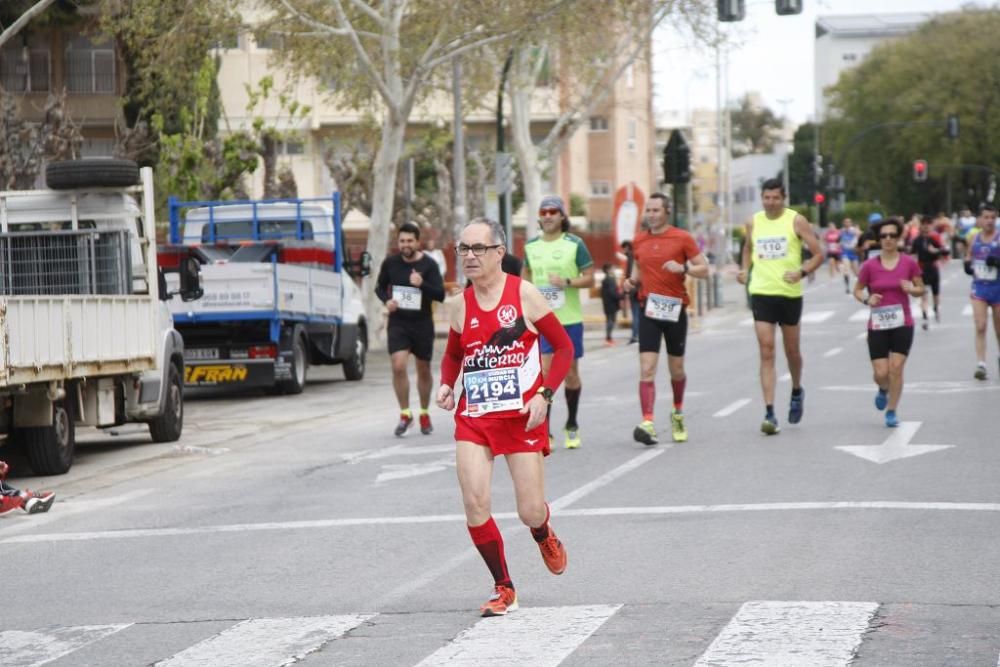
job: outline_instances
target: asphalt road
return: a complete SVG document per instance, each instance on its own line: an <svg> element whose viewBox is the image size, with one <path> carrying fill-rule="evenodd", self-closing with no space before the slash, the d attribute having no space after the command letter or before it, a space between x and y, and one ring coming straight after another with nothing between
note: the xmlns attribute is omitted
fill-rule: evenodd
<svg viewBox="0 0 1000 667"><path fill-rule="evenodd" d="M946 270L941 324L918 333L907 369L898 430L887 429L876 409L860 306L823 275L807 290L804 325L806 409L801 425L786 424L789 381L778 382L780 435L768 438L758 431L763 409L757 377L757 352L748 312L735 299L693 327L687 351L689 443L669 444L669 382L661 359L657 422L663 444L646 448L630 439L639 417L635 346L602 347L600 332L590 332L582 367L581 449L558 449L547 460L547 493L553 507L553 526L568 547L569 568L560 578L547 573L527 530L517 522L507 468L499 461L494 476L494 512L501 527L522 609L505 618L479 619L477 611L492 582L465 530L455 472L449 415L434 408L435 434L392 437L396 416L386 356L373 352L365 381L348 384L337 368L313 370L306 393L297 397L206 395L188 398L184 438L175 445L153 445L140 427L87 437L72 472L60 478L14 478L15 485L52 487L60 495L50 514L0 516L0 665L106 666L123 665L581 665L997 666L1000 653L1000 512L997 351L991 332L989 381L976 382L966 278L955 262ZM552 415L557 434L566 414L560 397Z"/></svg>

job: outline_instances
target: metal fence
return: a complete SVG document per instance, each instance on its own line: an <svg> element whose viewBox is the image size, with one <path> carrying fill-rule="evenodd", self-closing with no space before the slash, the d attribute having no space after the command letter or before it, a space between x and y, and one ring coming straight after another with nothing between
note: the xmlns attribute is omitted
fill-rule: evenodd
<svg viewBox="0 0 1000 667"><path fill-rule="evenodd" d="M122 295L132 293L131 260L128 230L95 230L9 233L0 235L0 296L103 295Z"/></svg>

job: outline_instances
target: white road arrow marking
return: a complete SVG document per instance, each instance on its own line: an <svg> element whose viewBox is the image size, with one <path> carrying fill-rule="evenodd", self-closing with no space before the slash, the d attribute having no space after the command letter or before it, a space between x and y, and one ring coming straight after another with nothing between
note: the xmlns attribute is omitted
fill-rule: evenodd
<svg viewBox="0 0 1000 667"><path fill-rule="evenodd" d="M451 457L428 463L402 464L391 464L382 466L382 471L378 475L375 482L377 484L441 472L456 465L454 457Z"/></svg>
<svg viewBox="0 0 1000 667"><path fill-rule="evenodd" d="M955 445L914 445L908 444L920 427L923 422L901 422L898 426L881 445L849 446L841 446L836 448L864 459L880 464L899 459L916 456L953 447Z"/></svg>

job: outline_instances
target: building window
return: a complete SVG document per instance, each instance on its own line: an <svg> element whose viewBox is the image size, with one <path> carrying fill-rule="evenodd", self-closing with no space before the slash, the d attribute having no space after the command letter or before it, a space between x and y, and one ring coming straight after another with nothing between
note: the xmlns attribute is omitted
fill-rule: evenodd
<svg viewBox="0 0 1000 667"><path fill-rule="evenodd" d="M629 64L625 71L625 76L626 84L627 88L634 88L634 64Z"/></svg>
<svg viewBox="0 0 1000 667"><path fill-rule="evenodd" d="M294 155L301 155L305 153L305 141L301 138L289 138L282 142L280 149L280 153L287 156Z"/></svg>
<svg viewBox="0 0 1000 667"><path fill-rule="evenodd" d="M590 182L591 198L609 198L611 195L611 184L609 181L599 180Z"/></svg>
<svg viewBox="0 0 1000 667"><path fill-rule="evenodd" d="M282 46L282 36L274 33L262 33L256 35L256 46L258 50L279 50Z"/></svg>
<svg viewBox="0 0 1000 667"><path fill-rule="evenodd" d="M66 77L67 88L70 93L87 94L109 94L115 92L115 62L114 51L110 42L102 43L94 43L85 37L77 37L70 42L65 53Z"/></svg>
<svg viewBox="0 0 1000 667"><path fill-rule="evenodd" d="M242 48L242 41L241 36L236 33L215 42L215 49L236 50Z"/></svg>
<svg viewBox="0 0 1000 667"><path fill-rule="evenodd" d="M82 144L80 151L81 157L87 158L100 157L114 157L115 140L110 138L95 138L93 139L85 139Z"/></svg>
<svg viewBox="0 0 1000 667"><path fill-rule="evenodd" d="M856 53L845 53L842 57L845 62L852 62L856 61L858 57Z"/></svg>
<svg viewBox="0 0 1000 667"><path fill-rule="evenodd" d="M630 152L635 152L637 147L637 120L631 117L628 121L628 126L627 147Z"/></svg>
<svg viewBox="0 0 1000 667"><path fill-rule="evenodd" d="M607 117L601 116L590 116L590 132L604 132L609 130L609 123Z"/></svg>
<svg viewBox="0 0 1000 667"><path fill-rule="evenodd" d="M48 49L31 48L23 46L10 45L0 51L0 84L6 91L14 93L45 92L50 91L50 61Z"/></svg>

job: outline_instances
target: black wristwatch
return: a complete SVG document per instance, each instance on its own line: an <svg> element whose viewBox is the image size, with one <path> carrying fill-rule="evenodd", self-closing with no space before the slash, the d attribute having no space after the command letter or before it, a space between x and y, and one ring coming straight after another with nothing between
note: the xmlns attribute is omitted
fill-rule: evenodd
<svg viewBox="0 0 1000 667"><path fill-rule="evenodd" d="M808 272L804 269L800 269L800 276L801 278L805 278L808 276Z"/></svg>
<svg viewBox="0 0 1000 667"><path fill-rule="evenodd" d="M538 392L548 404L552 404L554 395L553 390L547 387L542 387Z"/></svg>

